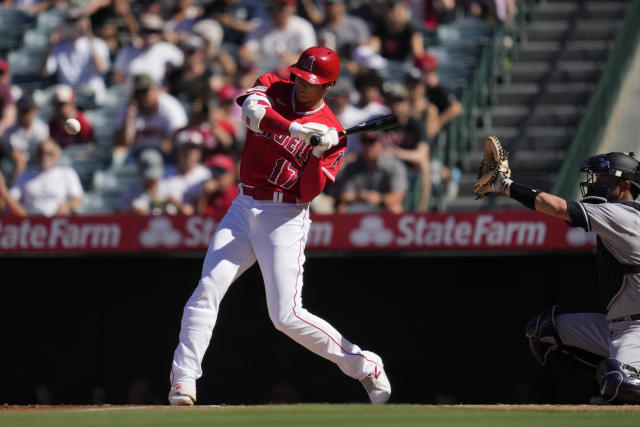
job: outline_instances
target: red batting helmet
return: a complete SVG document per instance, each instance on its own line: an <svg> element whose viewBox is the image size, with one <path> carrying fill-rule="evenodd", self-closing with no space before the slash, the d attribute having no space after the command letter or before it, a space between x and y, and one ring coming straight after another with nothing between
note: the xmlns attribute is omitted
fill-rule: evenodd
<svg viewBox="0 0 640 427"><path fill-rule="evenodd" d="M288 67L288 71L297 76L312 84L322 84L336 81L340 71L340 60L337 54L332 50L326 47L320 46L315 46L305 50L301 55L297 63Z"/></svg>

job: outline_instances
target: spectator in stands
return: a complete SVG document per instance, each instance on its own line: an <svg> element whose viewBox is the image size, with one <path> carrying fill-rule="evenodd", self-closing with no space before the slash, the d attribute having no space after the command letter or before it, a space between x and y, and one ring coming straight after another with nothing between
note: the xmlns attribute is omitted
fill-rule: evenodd
<svg viewBox="0 0 640 427"><path fill-rule="evenodd" d="M385 148L381 132L376 133L364 133L361 137L361 150L356 160L345 167L342 172L341 177L337 208L338 213L353 212L382 211L396 214L403 212L403 202L407 188L407 182L406 169L402 162L393 156L385 153Z"/></svg>
<svg viewBox="0 0 640 427"><path fill-rule="evenodd" d="M456 16L456 0L424 0L421 2L422 9L419 14L424 28L430 31L436 31L439 25L448 23L454 20Z"/></svg>
<svg viewBox="0 0 640 427"><path fill-rule="evenodd" d="M50 137L56 141L62 148L75 144L94 143L95 139L92 125L83 112L78 110L76 106L75 92L70 85L60 84L55 87L51 100L53 107L52 117L49 121L49 131ZM64 128L65 121L70 118L76 118L80 123L81 129L78 134L72 135L66 132Z"/></svg>
<svg viewBox="0 0 640 427"><path fill-rule="evenodd" d="M132 46L125 46L119 50L113 65L113 75L112 79L114 84L130 83L134 75L147 74L158 84L163 84L167 71L173 67L178 67L182 65L184 58L182 51L176 46L162 40L164 22L159 15L147 13L142 16L140 24L141 28L140 36L142 40L140 47Z"/></svg>
<svg viewBox="0 0 640 427"><path fill-rule="evenodd" d="M185 60L182 66L171 71L167 78L167 84L169 93L177 98L184 104L188 104L193 108L193 103L198 103L201 109L204 104L212 95L216 91L214 75L207 67L204 54L205 44L202 38L196 35L192 35L180 43L180 47L184 53Z"/></svg>
<svg viewBox="0 0 640 427"><path fill-rule="evenodd" d="M411 117L415 119L419 122L425 124L426 138L430 141L434 141L438 134L441 128L441 123L438 107L430 101L427 95L426 83L423 80L420 72L416 70L411 70L405 77L405 83L408 90L408 98Z"/></svg>
<svg viewBox="0 0 640 427"><path fill-rule="evenodd" d="M246 128L242 119L242 108L235 101L240 92L239 89L232 85L226 85L218 91L218 106L220 110L219 114L215 114L212 118L218 120L223 119L233 125L234 132L233 133L236 139L242 139L245 135Z"/></svg>
<svg viewBox="0 0 640 427"><path fill-rule="evenodd" d="M439 83L437 72L437 61L434 55L426 54L414 60L414 67L409 73L407 84L413 97L421 99L425 97L424 93L426 88L426 99L437 108L438 124L437 128L447 130L449 124L462 114L463 110L462 105L453 94L444 86ZM431 159L430 165L432 180L432 185L440 185L442 193L439 207L443 208L457 197L461 176L461 169L448 157L441 159ZM422 101L417 99L416 104L412 104L412 109L419 109L416 105ZM432 133L428 125L427 133L430 138ZM449 153L449 149L445 149L445 153ZM437 127L434 124L433 129Z"/></svg>
<svg viewBox="0 0 640 427"><path fill-rule="evenodd" d="M352 101L353 97L356 93L355 87L349 78L345 77L341 77L337 82L327 97L327 102L337 119L345 129L356 125L363 122L369 117L369 113L357 106ZM347 163L355 159L355 155L359 150L359 146L360 134L349 135L346 155L342 167Z"/></svg>
<svg viewBox="0 0 640 427"><path fill-rule="evenodd" d="M381 72L387 68L388 64L388 60L384 58L378 53L374 49L371 45L359 45L352 50L350 60L347 64L349 69L352 74L357 74L366 70L373 70Z"/></svg>
<svg viewBox="0 0 640 427"><path fill-rule="evenodd" d="M116 118L114 126L115 153L118 158L123 158L130 149L134 151L149 147L158 148L168 156L173 150L173 138L176 131L187 125L187 116L183 107L175 97L161 91L155 81L147 74L139 74L134 77L133 90L130 102L122 107Z"/></svg>
<svg viewBox="0 0 640 427"><path fill-rule="evenodd" d="M104 76L111 66L109 48L105 41L94 35L91 29L91 23L83 8L74 6L68 9L65 18L64 23L51 33L48 47L42 59L41 70L44 75L55 75L58 83L70 85L79 93L85 94L93 98L95 104L102 104L106 91Z"/></svg>
<svg viewBox="0 0 640 427"><path fill-rule="evenodd" d="M427 90L426 93L429 100L438 107L440 128L443 128L462 114L463 110L462 105L452 93L444 86L440 84L437 72L437 59L431 54L426 53L414 60L414 65L422 74L422 78L426 85Z"/></svg>
<svg viewBox="0 0 640 427"><path fill-rule="evenodd" d="M174 214L178 212L174 209L167 212L167 195L160 183L164 173L164 163L163 156L157 149L149 148L140 152L138 159L138 171L140 178L140 183L134 185L125 191L118 205L118 211L122 213L131 213L139 215L158 215L164 213L169 213Z"/></svg>
<svg viewBox="0 0 640 427"><path fill-rule="evenodd" d="M204 49L204 59L207 67L213 74L215 78L214 86L216 89L227 83L231 83L237 70L237 65L233 56L225 49L221 49L221 45L223 36L223 31L221 26L217 21L210 19L205 19L196 23L192 30L194 34L201 37L205 44Z"/></svg>
<svg viewBox="0 0 640 427"><path fill-rule="evenodd" d="M367 118L389 114L390 110L385 104L385 100L383 94L383 81L381 76L376 70L367 68L359 72L354 79L354 83L359 95L359 100L358 107L363 111Z"/></svg>
<svg viewBox="0 0 640 427"><path fill-rule="evenodd" d="M37 115L39 110L37 106L30 95L25 94L18 100L17 105L18 116L17 123L6 130L2 137L2 142L10 145L15 151L13 156L16 161L16 166L14 172L14 179L25 170L27 162L33 155L40 144L49 138L49 128Z"/></svg>
<svg viewBox="0 0 640 427"><path fill-rule="evenodd" d="M11 184L20 173L16 173L16 171L20 166L24 171L25 167L24 162L24 157L8 143L4 141L0 141L0 179ZM5 206L4 202L0 199L0 213L4 211ZM22 166L19 162L23 162Z"/></svg>
<svg viewBox="0 0 640 427"><path fill-rule="evenodd" d="M297 12L298 15L311 22L315 27L320 25L324 21L325 17L322 11L322 4L318 4L326 0L300 0L298 5Z"/></svg>
<svg viewBox="0 0 640 427"><path fill-rule="evenodd" d="M366 44L370 42L371 35L366 23L361 18L348 14L346 5L344 0L325 0L325 19L318 29L318 37L320 44L331 48L337 52L342 58L349 58L354 48L360 45Z"/></svg>
<svg viewBox="0 0 640 427"><path fill-rule="evenodd" d="M244 60L246 61L238 61L238 67L233 84L237 88L242 91L245 91L253 86L255 82L259 75L259 71L257 65L253 62Z"/></svg>
<svg viewBox="0 0 640 427"><path fill-rule="evenodd" d="M399 126L384 132L385 152L403 161L407 168L408 190L410 195L419 195L417 202L408 199L405 205L409 210L421 212L427 211L431 188L430 181L430 141L427 137L425 123L411 116L408 92L404 86L398 84L387 94L393 113L398 119Z"/></svg>
<svg viewBox="0 0 640 427"><path fill-rule="evenodd" d="M265 71L273 71L282 72L284 68L296 62L301 52L307 48L316 45L316 38L315 31L311 23L295 14L296 10L297 0L275 0L271 7L271 19L265 22L248 36L245 42L239 50L238 55L240 59L254 61Z"/></svg>
<svg viewBox="0 0 640 427"><path fill-rule="evenodd" d="M51 4L55 2L51 0L4 0L2 5L3 7L12 8L19 10L29 15L34 16L41 12L45 11L53 5Z"/></svg>
<svg viewBox="0 0 640 427"><path fill-rule="evenodd" d="M164 34L168 42L175 44L178 44L189 36L196 22L203 13L203 8L194 4L194 0L178 0L172 4L173 8L169 12L169 16L164 25Z"/></svg>
<svg viewBox="0 0 640 427"><path fill-rule="evenodd" d="M515 0L465 0L460 2L465 16L472 16L492 24L498 21L512 23L515 13Z"/></svg>
<svg viewBox="0 0 640 427"><path fill-rule="evenodd" d="M209 100L206 112L207 113L206 122L199 128L207 134L211 135L210 142L206 147L207 154L224 153L239 157L242 149L241 141L243 136L241 129L242 122L241 113L237 111L240 107L236 104L235 100L239 92L233 87L228 85L223 87Z"/></svg>
<svg viewBox="0 0 640 427"><path fill-rule="evenodd" d="M223 41L232 45L239 46L243 43L247 35L253 31L265 22L269 20L268 14L260 0L215 0L210 3L205 12L205 15L217 20L222 26L224 33L224 37Z"/></svg>
<svg viewBox="0 0 640 427"><path fill-rule="evenodd" d="M356 125L366 120L370 114L354 104L353 100L356 95L356 90L352 81L347 77L341 77L336 83L327 97L327 102L330 106L336 117L345 129ZM350 145L352 140L350 135L349 140ZM356 136L357 134L351 135Z"/></svg>
<svg viewBox="0 0 640 427"><path fill-rule="evenodd" d="M197 128L188 128L177 133L175 139L177 163L175 168L169 167L161 185L165 186L167 194L167 203L173 205L180 214L190 215L194 213L205 182L211 178L211 171L202 164L202 151L205 138Z"/></svg>
<svg viewBox="0 0 640 427"><path fill-rule="evenodd" d="M11 92L10 69L8 62L0 57L0 135L2 135L7 128L15 124L16 118L16 111L15 100Z"/></svg>
<svg viewBox="0 0 640 427"><path fill-rule="evenodd" d="M372 43L376 50L384 57L391 60L403 61L412 58L421 56L424 52L424 43L423 36L420 30L414 26L410 19L409 12L403 0L385 0L382 11L382 21L378 27L373 33L374 37Z"/></svg>
<svg viewBox="0 0 640 427"><path fill-rule="evenodd" d="M20 176L8 191L3 179L0 183L0 198L7 207L10 214L25 217L29 215L60 216L70 215L80 210L83 194L83 190L78 176L73 168L57 166L58 161L61 154L61 149L53 140L49 139L39 145L36 154L38 169L27 171Z"/></svg>
<svg viewBox="0 0 640 427"><path fill-rule="evenodd" d="M210 169L211 173L211 177L204 184L196 206L196 213L211 216L217 221L220 221L231 205L237 194L236 166L232 158L225 154L215 154L205 160L204 165Z"/></svg>
<svg viewBox="0 0 640 427"><path fill-rule="evenodd" d="M128 0L91 0L85 7L86 13L90 16L91 26L97 36L103 39L109 48L110 58L115 58L118 50L124 46L132 43L133 35L139 33L139 24L132 11Z"/></svg>

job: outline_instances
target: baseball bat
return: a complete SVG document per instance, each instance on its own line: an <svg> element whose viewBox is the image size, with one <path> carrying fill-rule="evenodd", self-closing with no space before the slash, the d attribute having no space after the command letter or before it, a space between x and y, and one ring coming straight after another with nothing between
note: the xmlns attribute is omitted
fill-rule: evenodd
<svg viewBox="0 0 640 427"><path fill-rule="evenodd" d="M392 114L382 116L370 119L357 125L337 133L339 137L356 133L375 131L380 131L392 128L398 126L398 121L396 116ZM317 146L320 142L320 138L315 135L310 138L310 144L313 146Z"/></svg>

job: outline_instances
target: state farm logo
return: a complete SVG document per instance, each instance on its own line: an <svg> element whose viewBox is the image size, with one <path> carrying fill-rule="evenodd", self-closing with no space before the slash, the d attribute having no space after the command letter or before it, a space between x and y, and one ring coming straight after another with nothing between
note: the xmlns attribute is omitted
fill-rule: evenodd
<svg viewBox="0 0 640 427"><path fill-rule="evenodd" d="M366 216L361 219L359 227L350 233L350 242L356 246L366 246L372 244L379 246L387 246L393 241L393 232L385 227L383 219L378 216Z"/></svg>
<svg viewBox="0 0 640 427"><path fill-rule="evenodd" d="M148 228L142 231L139 236L139 241L142 246L148 248L163 246L172 248L178 246L181 240L181 233L173 228L171 220L169 218L159 217L149 221Z"/></svg>
<svg viewBox="0 0 640 427"><path fill-rule="evenodd" d="M171 219L167 217L156 217L149 220L147 228L141 231L138 237L139 242L142 247L151 249L161 247L173 248L182 247L194 249L206 249L210 239L218 225L213 219L208 217L192 216L187 219L183 225L178 224L178 228L174 228L174 225Z"/></svg>
<svg viewBox="0 0 640 427"><path fill-rule="evenodd" d="M51 219L51 221L33 221L25 219L16 223L7 223L0 220L0 251L21 250L97 250L118 248L121 243L122 230L118 224L111 223L107 220L83 221L71 218L60 217Z"/></svg>

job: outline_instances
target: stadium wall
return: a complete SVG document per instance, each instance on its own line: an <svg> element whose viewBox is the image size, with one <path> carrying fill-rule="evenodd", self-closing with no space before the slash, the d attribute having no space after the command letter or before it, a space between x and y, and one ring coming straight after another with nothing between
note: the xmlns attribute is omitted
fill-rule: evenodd
<svg viewBox="0 0 640 427"><path fill-rule="evenodd" d="M394 388L392 402L447 403L586 402L594 384L589 376L566 369L561 363L545 370L532 359L523 334L525 322L549 303L559 303L565 311L595 310L594 257L590 252L570 253L554 252L527 256L384 257L379 255L340 257L309 257L305 266L304 303L311 312L326 318L351 341L381 354ZM5 369L0 390L0 403L166 403L172 354L176 345L182 308L200 276L201 257L95 255L91 256L23 257L3 256L0 260L3 293L1 362ZM212 346L204 359L204 376L199 382L199 401L204 404L251 404L271 402L363 402L367 398L359 383L344 376L334 365L306 351L273 328L268 318L260 272L254 265L231 289L223 302Z"/></svg>

